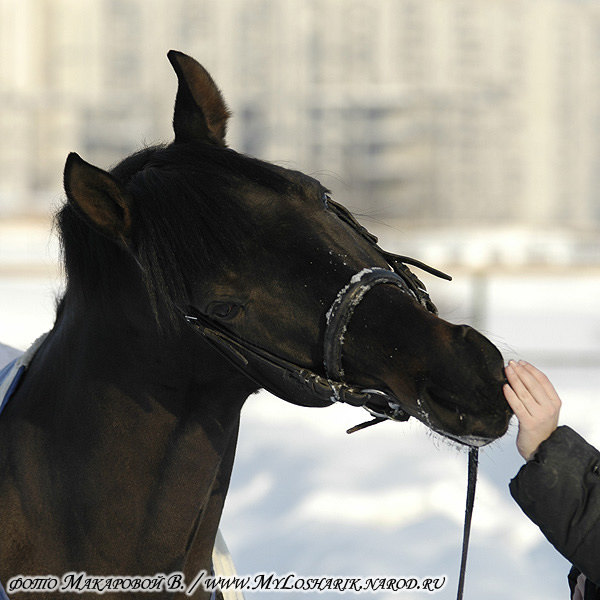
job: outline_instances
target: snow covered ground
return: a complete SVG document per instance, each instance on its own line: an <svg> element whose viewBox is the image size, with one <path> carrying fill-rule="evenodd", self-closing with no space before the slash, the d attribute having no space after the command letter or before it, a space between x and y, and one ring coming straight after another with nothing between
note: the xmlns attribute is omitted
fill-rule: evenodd
<svg viewBox="0 0 600 600"><path fill-rule="evenodd" d="M413 420L405 424L385 423L350 436L344 430L369 416L360 410L336 406L322 410L294 407L263 392L249 398L244 409L237 459L221 527L240 574L296 572L299 576L326 575L412 577L446 577L447 584L434 598L455 598L466 487L467 453L434 436ZM522 357L538 363L550 376L564 400L561 422L570 424L595 445L600 446L600 407L596 404L600 387L600 276L597 271L567 277L498 275L485 284L485 311L477 316L484 330L508 357ZM568 597L566 577L569 567L522 514L509 495L507 484L523 464L514 447L514 425L506 438L482 450L465 595L465 599L512 600L558 600ZM57 282L41 278L13 277L0 278L0 341L23 348L51 326ZM471 279L458 277L453 283L426 280L443 316L454 322L466 322L474 315ZM419 599L428 595L423 592L392 593L380 591L366 597ZM277 593L266 597L296 599L308 597L300 592Z"/></svg>

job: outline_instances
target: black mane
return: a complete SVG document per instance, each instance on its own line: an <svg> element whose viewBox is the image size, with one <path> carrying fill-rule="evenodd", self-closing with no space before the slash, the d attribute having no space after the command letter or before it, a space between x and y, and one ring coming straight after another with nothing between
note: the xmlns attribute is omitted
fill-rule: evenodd
<svg viewBox="0 0 600 600"><path fill-rule="evenodd" d="M283 175L283 171L272 165L227 149L203 143L176 144L144 148L123 160L110 171L111 175L122 184L131 196L135 227L132 233L131 246L135 256L91 227L69 203L65 203L56 216L67 283L66 297L70 294L88 302L114 303L112 292L115 288L114 274L126 270L131 277L141 266L145 285L157 320L160 312L166 311L169 323L176 324L179 320L178 307L186 306L189 298L188 273L211 273L226 268L231 257L243 250L240 244L251 235L256 224L245 218L240 218L240 188L249 183L284 196L296 190L297 185Z"/></svg>

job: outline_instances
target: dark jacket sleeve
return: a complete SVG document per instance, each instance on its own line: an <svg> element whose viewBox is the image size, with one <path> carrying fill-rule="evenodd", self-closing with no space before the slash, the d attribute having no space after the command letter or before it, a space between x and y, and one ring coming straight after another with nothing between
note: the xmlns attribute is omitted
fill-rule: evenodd
<svg viewBox="0 0 600 600"><path fill-rule="evenodd" d="M510 492L525 513L540 529L559 552L597 585L600 585L600 453L569 427L564 426L558 428L539 448L534 458L525 464L510 484Z"/></svg>

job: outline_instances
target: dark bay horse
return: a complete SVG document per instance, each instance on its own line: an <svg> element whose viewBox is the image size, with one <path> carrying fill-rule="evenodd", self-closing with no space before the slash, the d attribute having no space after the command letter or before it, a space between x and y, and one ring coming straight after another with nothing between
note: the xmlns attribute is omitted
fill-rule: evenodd
<svg viewBox="0 0 600 600"><path fill-rule="evenodd" d="M71 153L65 166L64 181L67 201L57 215L68 285L57 309L56 320L0 419L0 583L15 576L80 572L96 575L149 575L181 571L190 581L201 570L211 571L211 553L232 471L241 407L249 395L263 386L288 401L307 406L327 406L338 400L369 408L374 414L401 420L413 416L445 436L479 445L504 435L511 415L502 395L503 363L499 351L474 329L440 320L419 281L396 255L387 254L316 179L236 153L224 143L229 112L211 77L194 59L175 51L168 54L179 80L174 113L174 143L142 149L107 173ZM20 593L19 598L55 598L56 593ZM155 597L184 597L180 592L164 592Z"/></svg>

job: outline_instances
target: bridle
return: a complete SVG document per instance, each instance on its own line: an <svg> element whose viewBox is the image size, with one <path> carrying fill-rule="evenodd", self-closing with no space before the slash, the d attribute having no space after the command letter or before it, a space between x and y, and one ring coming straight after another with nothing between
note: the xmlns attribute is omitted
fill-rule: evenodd
<svg viewBox="0 0 600 600"><path fill-rule="evenodd" d="M369 411L377 421L389 419L405 422L410 416L389 392L382 390L357 387L343 380L342 356L343 336L353 311L368 291L378 284L391 283L406 290L405 280L395 272L373 266L358 273L347 286L341 290L327 315L327 324L324 337L325 376L291 362L228 331L199 311L190 306L184 317L211 345L225 356L247 376L268 391L293 403L303 406L327 406L334 403L345 403L355 407L362 407Z"/></svg>
<svg viewBox="0 0 600 600"><path fill-rule="evenodd" d="M387 390L354 386L345 381L342 359L345 334L354 311L370 290L381 284L394 284L432 314L438 313L421 281L408 269L407 264L413 265L438 277L450 280L450 276L412 258L387 252L379 247L377 238L358 223L346 208L329 199L328 204L340 218L354 229L374 247L392 269L373 267L363 269L352 277L349 283L340 290L326 315L323 349L325 377L287 360L236 335L193 307L183 311L184 319L211 345L258 385L277 396L302 406L325 406L339 402L366 409L374 418L347 431L351 433L386 420L407 421L411 416ZM477 447L469 447L469 478L458 599L462 598L471 517L474 499L478 452Z"/></svg>
<svg viewBox="0 0 600 600"><path fill-rule="evenodd" d="M351 280L338 294L327 314L323 348L325 376L280 357L236 335L193 307L183 311L184 319L203 335L205 339L255 382L268 391L293 403L304 406L326 406L338 402L364 408L374 416L376 422L388 419L406 421L410 416L387 390L361 388L344 381L342 362L343 336L354 310L368 291L377 285L386 283L395 285L411 296L428 311L437 314L437 310L430 298L423 283L410 271L406 264L411 264L439 277L450 280L449 276L412 258L389 253L379 247L377 238L358 223L346 208L329 199L328 205L342 221L346 223L371 244L392 269L376 267L365 269L353 276Z"/></svg>

